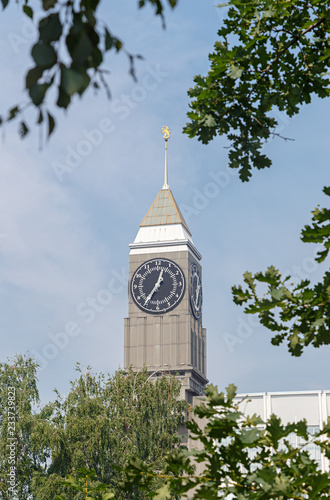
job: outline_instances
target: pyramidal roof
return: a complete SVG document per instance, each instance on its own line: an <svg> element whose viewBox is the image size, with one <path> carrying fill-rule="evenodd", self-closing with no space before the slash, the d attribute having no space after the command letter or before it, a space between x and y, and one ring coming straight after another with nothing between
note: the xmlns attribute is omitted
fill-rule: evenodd
<svg viewBox="0 0 330 500"><path fill-rule="evenodd" d="M160 190L160 191L140 225L140 227L151 226L165 225L174 224L182 224L191 236L191 233L179 208L170 189L166 187Z"/></svg>

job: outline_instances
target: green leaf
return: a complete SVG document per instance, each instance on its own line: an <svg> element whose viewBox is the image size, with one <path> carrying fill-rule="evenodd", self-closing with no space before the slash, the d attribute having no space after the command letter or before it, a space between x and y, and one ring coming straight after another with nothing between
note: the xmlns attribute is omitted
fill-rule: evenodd
<svg viewBox="0 0 330 500"><path fill-rule="evenodd" d="M272 11L274 10L267 10L263 11L263 14L262 14L264 18L268 18L272 17L274 12Z"/></svg>
<svg viewBox="0 0 330 500"><path fill-rule="evenodd" d="M32 19L33 19L33 11L31 7L27 5L24 5L23 7L23 11L26 15Z"/></svg>
<svg viewBox="0 0 330 500"><path fill-rule="evenodd" d="M243 444L249 444L253 443L258 440L261 434L261 431L256 428L252 428L254 429L242 429L240 438Z"/></svg>
<svg viewBox="0 0 330 500"><path fill-rule="evenodd" d="M283 436L283 428L281 424L281 420L276 416L272 414L267 423L266 431L267 430L268 435L271 439L272 444L277 448L278 443Z"/></svg>
<svg viewBox="0 0 330 500"><path fill-rule="evenodd" d="M238 67L239 66L232 65L228 74L230 77L235 78L240 78L242 75L243 71L244 70Z"/></svg>
<svg viewBox="0 0 330 500"><path fill-rule="evenodd" d="M71 101L71 99L69 95L60 87L59 86L58 93L57 106L61 108L67 109Z"/></svg>
<svg viewBox="0 0 330 500"><path fill-rule="evenodd" d="M227 399L229 403L231 403L235 397L237 393L237 386L233 384L229 384L227 388L226 387L227 395Z"/></svg>
<svg viewBox="0 0 330 500"><path fill-rule="evenodd" d="M39 106L44 100L45 95L49 87L49 84L32 84L29 89L29 94L32 101L35 106Z"/></svg>
<svg viewBox="0 0 330 500"><path fill-rule="evenodd" d="M20 111L18 106L16 106L12 108L9 111L8 121L9 121L15 118L19 112Z"/></svg>
<svg viewBox="0 0 330 500"><path fill-rule="evenodd" d="M37 124L41 124L44 120L44 117L43 112L40 108L39 116L38 117Z"/></svg>
<svg viewBox="0 0 330 500"><path fill-rule="evenodd" d="M113 41L113 37L110 34L107 28L105 28L105 50L107 51L111 49L113 45L114 39Z"/></svg>
<svg viewBox="0 0 330 500"><path fill-rule="evenodd" d="M326 318L320 318L316 319L313 323L312 321L311 325L313 328L319 327L325 324L326 322Z"/></svg>
<svg viewBox="0 0 330 500"><path fill-rule="evenodd" d="M237 412L233 411L227 414L228 421L229 420L235 422L241 420L242 418L242 414L241 412Z"/></svg>
<svg viewBox="0 0 330 500"><path fill-rule="evenodd" d="M98 43L98 39L94 40L87 34L82 24L80 24L78 20L75 20L75 24L71 29L66 39L67 47L72 59L72 67L78 71L86 69L89 65L90 58L94 47Z"/></svg>
<svg viewBox="0 0 330 500"><path fill-rule="evenodd" d="M249 286L252 290L255 290L255 285L254 278L251 272L246 271L243 275L244 280Z"/></svg>
<svg viewBox="0 0 330 500"><path fill-rule="evenodd" d="M37 83L40 78L41 78L43 74L44 68L38 66L29 70L26 76L26 90L34 84Z"/></svg>
<svg viewBox="0 0 330 500"><path fill-rule="evenodd" d="M286 289L285 287L282 287L278 289L272 289L270 293L273 299L275 299L277 301L281 300L285 295Z"/></svg>
<svg viewBox="0 0 330 500"><path fill-rule="evenodd" d="M60 20L59 13L54 13L40 20L39 25L39 34L40 40L47 44L51 42L59 40L62 33L62 25Z"/></svg>
<svg viewBox="0 0 330 500"><path fill-rule="evenodd" d="M282 475L280 476L276 476L274 482L275 490L283 493L286 495L288 492L289 482L289 478Z"/></svg>
<svg viewBox="0 0 330 500"><path fill-rule="evenodd" d="M62 67L61 72L61 87L65 93L69 96L71 96L75 93L82 94L88 86L90 82L90 78L87 72L83 73L80 73L70 68Z"/></svg>
<svg viewBox="0 0 330 500"><path fill-rule="evenodd" d="M117 52L118 52L122 49L123 45L124 44L120 41L122 40L116 39L115 40L115 47Z"/></svg>
<svg viewBox="0 0 330 500"><path fill-rule="evenodd" d="M164 500L171 499L172 497L168 483L167 483L162 486L162 487L155 491L155 496L152 497L156 500Z"/></svg>
<svg viewBox="0 0 330 500"><path fill-rule="evenodd" d="M69 476L66 481L63 481L63 485L68 486L72 489L76 490L80 490L81 489L81 485L78 484L73 476Z"/></svg>
<svg viewBox="0 0 330 500"><path fill-rule="evenodd" d="M55 51L53 47L40 41L34 45L32 49L31 54L37 66L42 68L47 69L51 68L57 61L57 56Z"/></svg>
<svg viewBox="0 0 330 500"><path fill-rule="evenodd" d="M48 121L48 139L53 132L55 128L55 120L53 116L48 112L47 111Z"/></svg>
<svg viewBox="0 0 330 500"><path fill-rule="evenodd" d="M42 5L44 10L46 11L52 8L57 4L57 0L42 0Z"/></svg>
<svg viewBox="0 0 330 500"><path fill-rule="evenodd" d="M212 115L205 115L203 122L203 124L207 127L214 127L216 125L216 121Z"/></svg>
<svg viewBox="0 0 330 500"><path fill-rule="evenodd" d="M27 126L24 121L22 121L19 126L19 134L21 138L24 138L29 132L29 128Z"/></svg>
<svg viewBox="0 0 330 500"><path fill-rule="evenodd" d="M321 62L324 61L330 57L330 49L326 49L324 52L323 56L319 58L321 59L320 60Z"/></svg>

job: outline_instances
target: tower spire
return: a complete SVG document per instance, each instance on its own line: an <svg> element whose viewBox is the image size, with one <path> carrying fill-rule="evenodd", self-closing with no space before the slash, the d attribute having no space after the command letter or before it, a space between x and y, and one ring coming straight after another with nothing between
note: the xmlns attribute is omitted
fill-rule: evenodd
<svg viewBox="0 0 330 500"><path fill-rule="evenodd" d="M167 126L163 126L162 129L163 139L164 137L165 143L165 165L164 182L163 189L169 189L168 180L168 173L167 154L167 143L170 136L170 130Z"/></svg>

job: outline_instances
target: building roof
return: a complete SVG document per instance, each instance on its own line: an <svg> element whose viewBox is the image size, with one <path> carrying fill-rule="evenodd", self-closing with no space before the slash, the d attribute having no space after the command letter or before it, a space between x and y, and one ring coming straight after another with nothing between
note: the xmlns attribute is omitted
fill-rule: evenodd
<svg viewBox="0 0 330 500"><path fill-rule="evenodd" d="M182 224L191 236L191 233L179 208L170 189L168 188L161 189L146 215L140 225L140 227L151 226L167 225L172 224Z"/></svg>

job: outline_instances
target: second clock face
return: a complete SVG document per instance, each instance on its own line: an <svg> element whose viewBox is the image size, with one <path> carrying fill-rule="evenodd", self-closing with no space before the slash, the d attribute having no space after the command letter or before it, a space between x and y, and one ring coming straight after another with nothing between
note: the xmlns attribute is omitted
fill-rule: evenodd
<svg viewBox="0 0 330 500"><path fill-rule="evenodd" d="M202 285L200 272L196 264L191 264L190 271L190 300L192 311L196 319L200 318L202 314Z"/></svg>
<svg viewBox="0 0 330 500"><path fill-rule="evenodd" d="M183 272L179 266L169 259L158 258L145 261L135 272L132 278L130 288L133 299L139 308L149 313L158 314L162 314L171 310L177 306L183 297L185 290L185 280Z"/></svg>

